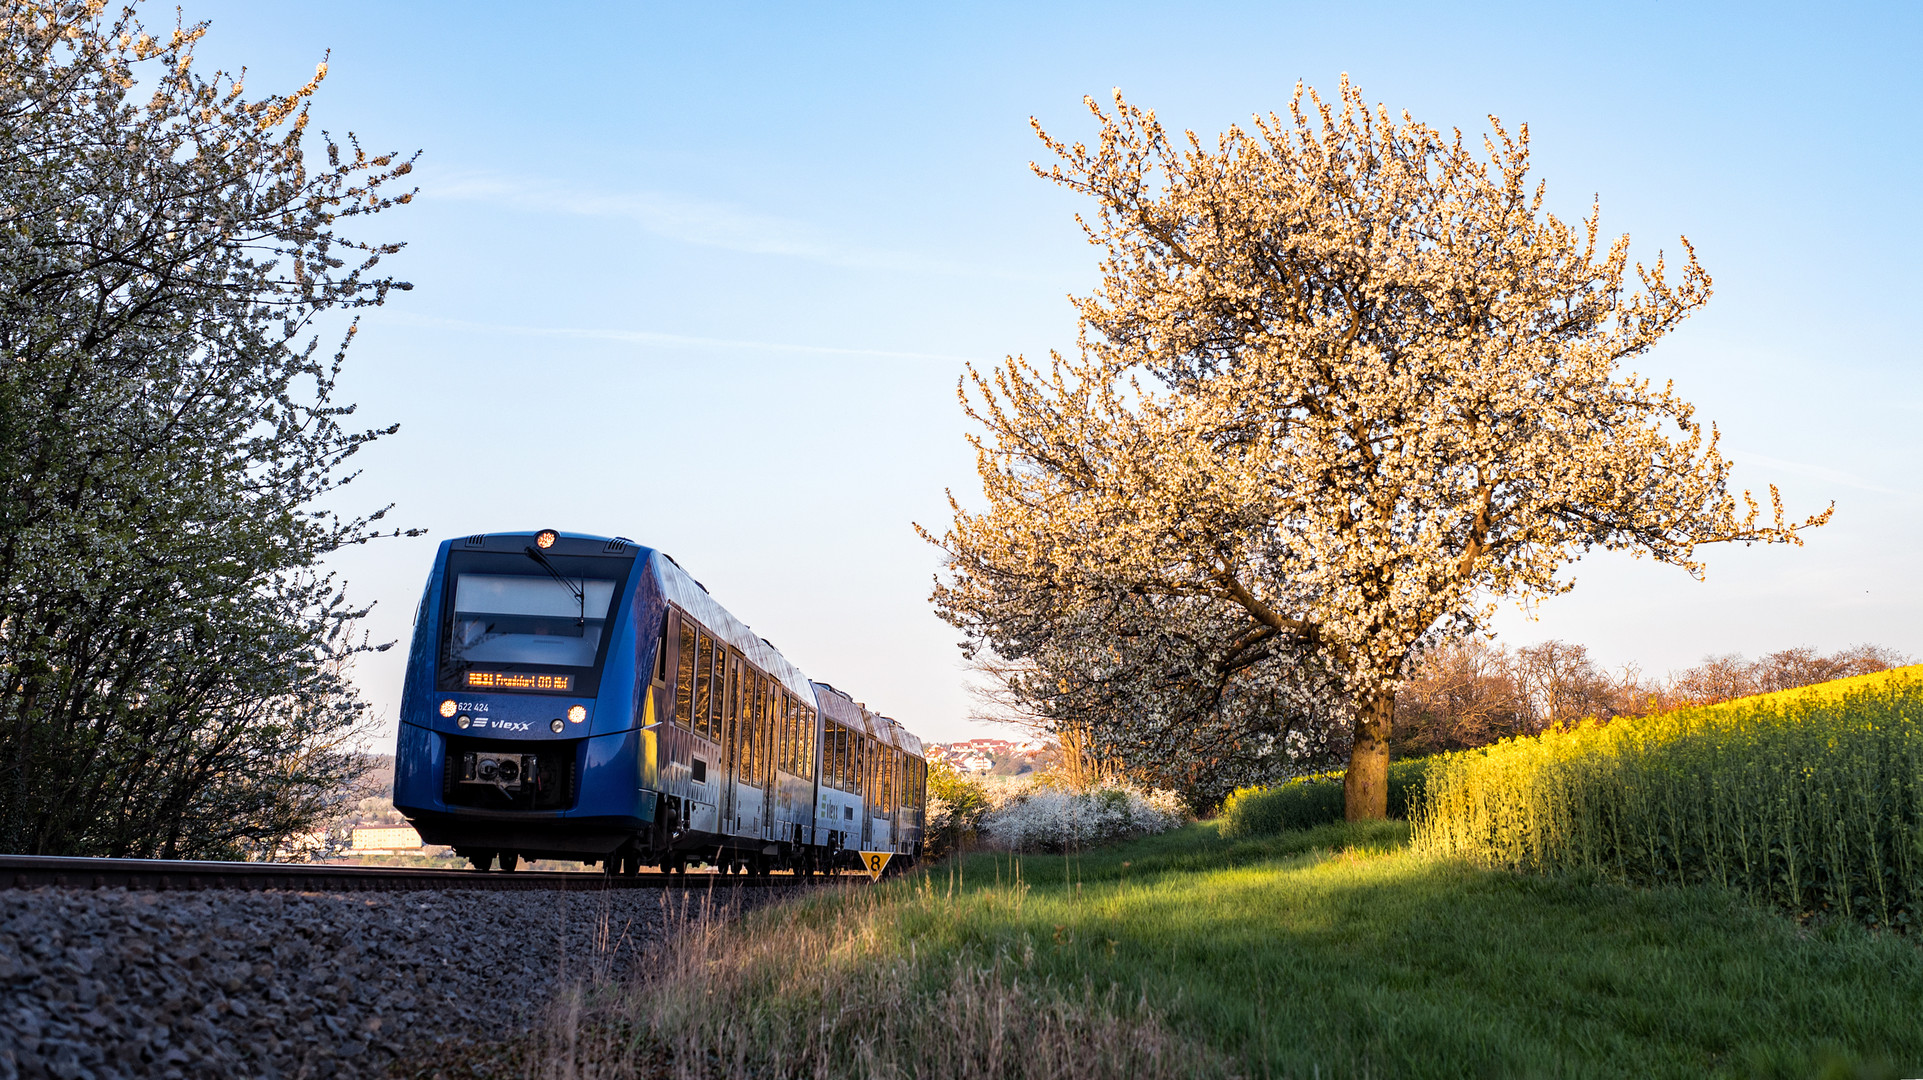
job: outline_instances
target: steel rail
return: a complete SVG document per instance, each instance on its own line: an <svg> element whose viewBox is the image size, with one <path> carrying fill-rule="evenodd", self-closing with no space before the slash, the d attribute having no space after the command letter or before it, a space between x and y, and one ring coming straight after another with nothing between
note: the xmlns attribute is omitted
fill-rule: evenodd
<svg viewBox="0 0 1923 1080"><path fill-rule="evenodd" d="M0 890L48 887L174 891L214 889L322 892L453 890L523 891L528 890L587 891L636 888L726 889L783 887L836 881L836 877L725 875L714 872L677 874L656 872L628 875L591 872L483 871L452 869L77 857L0 855Z"/></svg>

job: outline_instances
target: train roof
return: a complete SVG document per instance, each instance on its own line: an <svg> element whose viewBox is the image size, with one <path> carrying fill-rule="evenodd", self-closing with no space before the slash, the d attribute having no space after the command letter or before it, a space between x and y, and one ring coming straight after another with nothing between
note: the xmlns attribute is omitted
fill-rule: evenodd
<svg viewBox="0 0 1923 1080"><path fill-rule="evenodd" d="M769 642L757 634L712 598L707 589L664 552L655 551L651 562L666 598L742 654L760 670L774 677L796 696L811 701L815 697L810 680Z"/></svg>
<svg viewBox="0 0 1923 1080"><path fill-rule="evenodd" d="M708 590L665 552L654 551L659 557L651 560L667 598L708 629L737 649L761 670L773 676L798 697L812 703L827 718L851 728L865 731L876 739L918 756L923 755L922 741L893 719L876 714L830 684L811 680L783 656L770 642L758 635L714 600Z"/></svg>

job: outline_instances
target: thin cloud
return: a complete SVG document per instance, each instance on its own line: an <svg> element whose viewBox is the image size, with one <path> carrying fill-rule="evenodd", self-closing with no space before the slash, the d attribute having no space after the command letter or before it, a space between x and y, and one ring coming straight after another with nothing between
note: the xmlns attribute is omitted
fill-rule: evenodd
<svg viewBox="0 0 1923 1080"><path fill-rule="evenodd" d="M653 234L684 243L746 253L783 256L849 268L901 270L982 276L1015 276L907 253L852 244L810 224L749 211L732 205L656 191L594 192L548 182L469 174L429 187L423 193L440 198L478 202L533 212L626 220Z"/></svg>
<svg viewBox="0 0 1923 1080"><path fill-rule="evenodd" d="M585 340L611 341L657 347L705 348L738 351L780 352L820 355L921 360L959 363L978 361L982 358L922 352L718 338L657 332L585 328L513 326L397 313L387 316L396 322L476 333L505 334Z"/></svg>
<svg viewBox="0 0 1923 1080"><path fill-rule="evenodd" d="M1740 464L1754 464L1859 490L1886 495L1903 495L1908 493L1885 487L1843 471L1817 465L1780 459L1760 454L1732 450L1729 456Z"/></svg>

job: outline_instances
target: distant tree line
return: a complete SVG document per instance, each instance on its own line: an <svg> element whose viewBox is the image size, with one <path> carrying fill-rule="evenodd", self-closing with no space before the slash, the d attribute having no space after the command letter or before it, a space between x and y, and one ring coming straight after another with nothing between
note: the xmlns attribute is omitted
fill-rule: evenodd
<svg viewBox="0 0 1923 1080"><path fill-rule="evenodd" d="M344 461L388 429L356 430L334 392L352 325L335 326L339 347L323 351L316 320L327 312L378 303L401 284L374 271L397 246L350 240L339 227L409 198L389 191L410 161L366 154L352 141L305 142L311 97L326 71L293 93L249 97L237 81L190 67L205 24L177 25L152 36L129 7L20 0L0 14L0 851L129 856L267 857L326 813L330 797L361 765L345 743L365 709L347 678L356 610L317 562L330 551L374 537L380 515L338 517L320 505L351 478Z"/></svg>
<svg viewBox="0 0 1923 1080"><path fill-rule="evenodd" d="M975 719L1019 726L1056 741L1064 754L1055 771L1072 788L1117 779L1180 791L1199 812L1208 812L1234 787L1260 785L1340 767L1350 752L1341 698L1325 684L1319 701L1312 683L1295 697L1236 700L1233 679L1207 697L1214 717L1226 710L1239 726L1204 721L1187 728L1157 720L1158 711L1195 706L1193 683L1156 675L1145 660L1139 670L1106 665L1092 672L1004 661L991 656L974 660ZM1750 660L1736 653L1708 656L1697 665L1656 678L1631 665L1609 672L1582 645L1558 640L1512 649L1478 635L1440 641L1413 658L1396 691L1392 750L1398 758L1469 749L1591 720L1609 720L1719 702L1890 669L1913 661L1893 649L1867 643L1824 654L1810 647L1787 648ZM1082 692L1083 686L1112 679L1099 693Z"/></svg>
<svg viewBox="0 0 1923 1080"><path fill-rule="evenodd" d="M1584 646L1555 640L1511 650L1479 637L1445 643L1422 656L1397 694L1394 753L1409 756L1484 746L1503 738L1532 734L1586 720L1650 714L1691 705L1704 705L1889 669L1910 662L1892 649L1863 644L1826 655L1807 647L1788 648L1748 661L1738 654L1714 656L1661 680L1645 678L1633 665L1611 674L1598 667Z"/></svg>

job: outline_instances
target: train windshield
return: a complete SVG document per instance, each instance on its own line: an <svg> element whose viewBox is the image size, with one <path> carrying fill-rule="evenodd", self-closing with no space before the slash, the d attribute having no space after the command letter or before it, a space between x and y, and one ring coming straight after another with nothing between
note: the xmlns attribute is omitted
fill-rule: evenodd
<svg viewBox="0 0 1923 1080"><path fill-rule="evenodd" d="M468 664L515 663L571 667L593 667L617 582L607 579L467 573L456 577L454 612L450 648L455 662Z"/></svg>
<svg viewBox="0 0 1923 1080"><path fill-rule="evenodd" d="M450 558L443 616L442 688L571 693L592 693L617 597L620 593L632 560L554 556L538 562L527 557L490 553L460 553Z"/></svg>

